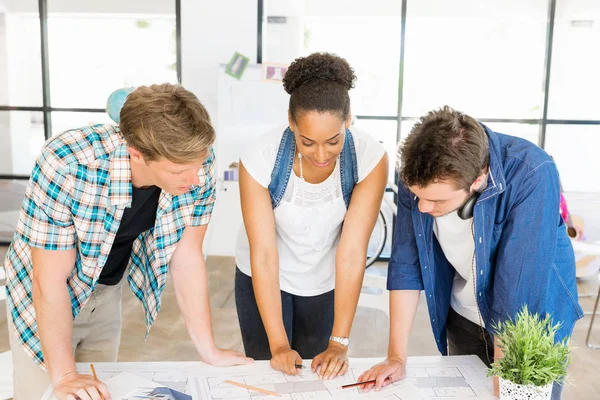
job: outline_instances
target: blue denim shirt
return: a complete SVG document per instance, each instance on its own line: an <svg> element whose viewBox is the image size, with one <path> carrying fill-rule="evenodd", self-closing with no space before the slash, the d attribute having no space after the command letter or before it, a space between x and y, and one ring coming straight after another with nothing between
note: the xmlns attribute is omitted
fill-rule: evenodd
<svg viewBox="0 0 600 400"><path fill-rule="evenodd" d="M273 209L277 207L284 195L293 167L296 144L295 138L292 130L288 127L284 132L282 137L271 176L271 181L268 187L271 199ZM358 181L358 173L356 152L353 137L350 130L346 129L344 145L340 155L340 169L342 192L347 209L349 205L352 193L354 187Z"/></svg>
<svg viewBox="0 0 600 400"><path fill-rule="evenodd" d="M525 303L531 312L537 312L544 317L549 312L555 323L560 321L562 325L556 336L556 341L570 335L576 320L584 316L577 297L574 254L563 220L559 213L560 189L558 172L552 159L545 151L523 139L494 132L484 126L489 139L490 155L490 170L487 187L476 203L474 214L477 301L487 330L492 332L492 323L513 317ZM398 212L387 282L388 290L424 290L435 340L439 350L443 355L447 354L446 324L455 270L446 258L433 232L433 216L419 212L417 198L400 181L398 192Z"/></svg>

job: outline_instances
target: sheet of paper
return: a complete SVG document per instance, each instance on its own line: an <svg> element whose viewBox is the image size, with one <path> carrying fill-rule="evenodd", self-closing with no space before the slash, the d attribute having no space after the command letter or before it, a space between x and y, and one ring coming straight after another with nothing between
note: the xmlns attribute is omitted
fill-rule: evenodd
<svg viewBox="0 0 600 400"><path fill-rule="evenodd" d="M268 363L257 363L253 365L210 375L200 375L192 378L192 395L194 399L219 400L254 400L273 399L273 396L265 395L258 392L225 383L225 379L275 392L281 395L281 399L288 400L339 399L369 399L373 398L394 400L423 399L422 394L413 384L405 381L398 382L383 389L379 392L364 393L358 388L341 389L342 385L355 383L362 372L368 368L350 370L343 376L330 380L320 381L318 375L310 371L310 362L305 362L305 367L297 376L290 376L271 369Z"/></svg>
<svg viewBox="0 0 600 400"><path fill-rule="evenodd" d="M271 369L267 363L256 363L251 366L229 368L220 372L194 376L191 381L193 399L220 400L261 400L275 398L254 391L229 385L223 382L227 379L248 385L254 386L281 394L283 400L353 399L368 399L373 398L391 400L411 400L415 399L442 400L451 400L472 398L479 399L495 399L492 393L491 379L486 377L486 368L476 356L465 356L463 357L415 357L409 358L406 378L387 387L378 392L365 393L356 388L346 389L339 389L341 385L357 382L359 376L380 360L364 359L350 359L351 367L345 375L329 381L319 381L318 376L312 373L309 367L296 376L289 376Z"/></svg>
<svg viewBox="0 0 600 400"><path fill-rule="evenodd" d="M113 400L128 400L139 399L141 395L147 394L152 391L153 388L160 386L159 384L128 372L123 372L105 381Z"/></svg>
<svg viewBox="0 0 600 400"><path fill-rule="evenodd" d="M409 357L407 365L407 376L405 381L413 384L422 392L426 399L437 400L448 400L473 398L494 400L492 379L487 377L487 369L477 356L456 356L452 357Z"/></svg>
<svg viewBox="0 0 600 400"><path fill-rule="evenodd" d="M105 383L110 379L124 372L130 373L146 380L154 382L158 386L165 386L174 389L183 393L190 394L188 382L189 374L194 371L202 370L207 365L196 362L143 362L135 363L127 362L125 363L94 363L95 368L99 379ZM91 374L89 364L77 364L77 368L80 373ZM49 387L42 398L42 400L53 400L52 391L52 387Z"/></svg>
<svg viewBox="0 0 600 400"><path fill-rule="evenodd" d="M123 372L128 372L161 385L192 395L194 400L254 400L273 399L273 397L222 384L227 379L274 390L276 385L279 390L292 391L281 398L295 400L344 398L400 400L425 399L431 400L484 399L494 399L492 380L486 376L487 370L484 364L475 356L456 356L452 357L433 356L429 357L408 357L407 378L378 393L371 392L366 394L355 388L342 391L337 388L346 383L354 383L362 373L384 359L379 358L361 359L350 359L350 369L345 376L332 381L319 382L317 377L310 372L310 361L304 361L307 368L303 370L301 376L288 377L271 369L268 361L258 361L251 365L219 368L198 362L151 362L129 363L102 363L94 364L100 380L105 381ZM78 364L78 371L90 374L89 365ZM50 387L44 400L52 399Z"/></svg>

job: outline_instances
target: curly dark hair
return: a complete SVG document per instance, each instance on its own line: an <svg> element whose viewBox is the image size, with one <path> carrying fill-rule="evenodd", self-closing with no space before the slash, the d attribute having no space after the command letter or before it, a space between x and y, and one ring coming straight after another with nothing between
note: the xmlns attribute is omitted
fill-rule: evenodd
<svg viewBox="0 0 600 400"><path fill-rule="evenodd" d="M330 53L314 53L306 57L297 58L287 70L283 80L284 89L290 94L289 109L293 120L309 111L326 112L333 112L345 121L350 114L350 100L348 91L353 88L356 78L354 71L345 59Z"/></svg>
<svg viewBox="0 0 600 400"><path fill-rule="evenodd" d="M414 126L399 150L400 165L400 178L406 186L415 186L424 187L439 180L451 179L455 181L457 188L469 191L470 187L481 173L483 169L489 166L489 141L483 127L473 118L448 106L431 111L421 118Z"/></svg>

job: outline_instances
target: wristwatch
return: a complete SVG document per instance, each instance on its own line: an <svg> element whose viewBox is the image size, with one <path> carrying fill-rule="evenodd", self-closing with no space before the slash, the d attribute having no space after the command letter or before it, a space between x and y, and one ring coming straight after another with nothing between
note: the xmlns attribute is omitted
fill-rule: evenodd
<svg viewBox="0 0 600 400"><path fill-rule="evenodd" d="M330 341L334 341L346 347L348 347L350 342L348 337L339 337L331 335L329 339Z"/></svg>

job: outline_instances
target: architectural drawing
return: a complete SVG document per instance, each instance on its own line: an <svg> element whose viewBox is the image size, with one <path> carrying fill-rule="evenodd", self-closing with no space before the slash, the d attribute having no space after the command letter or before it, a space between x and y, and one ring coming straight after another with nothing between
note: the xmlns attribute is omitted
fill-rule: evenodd
<svg viewBox="0 0 600 400"><path fill-rule="evenodd" d="M494 399L491 390L491 379L486 377L486 369L478 358L473 356L463 357L413 357L409 359L406 378L383 389L378 393L371 392L365 393L356 388L346 389L338 389L342 385L355 382L364 371L373 366L375 362L368 359L351 359L351 367L345 376L327 381L322 381L306 367L298 376L289 376L273 370L266 364L257 364L233 374L197 375L190 380L193 399L220 400L261 400L274 398L251 390L226 384L225 380L229 380L279 393L284 400L351 399L349 398L364 399L374 398L390 400L402 400L425 399L431 400L482 399Z"/></svg>
<svg viewBox="0 0 600 400"><path fill-rule="evenodd" d="M171 362L149 362L143 363L94 363L95 368L99 379L104 382L124 372L130 373L145 380L152 381L161 386L166 386L186 394L190 394L188 379L192 371L196 371L199 367L199 363L193 363L183 362L179 363ZM77 364L77 368L80 373L91 374L89 364ZM52 391L50 387L42 398L44 400L53 400Z"/></svg>
<svg viewBox="0 0 600 400"><path fill-rule="evenodd" d="M304 361L305 367L298 376L289 376L271 369L268 361L258 361L251 365L220 368L197 362L173 362L101 363L94 364L100 380L105 381L125 371L137 376L191 395L194 400L272 400L274 397L224 383L225 379L280 393L283 400L353 399L420 400L494 399L492 379L487 377L487 370L482 362L475 356L460 356L448 357L434 356L432 357L409 357L406 378L383 389L378 393L364 393L357 388L339 389L342 385L357 382L358 377L365 371L382 360L381 358L363 359L350 359L350 368L346 375L329 381L321 381L310 371L310 361ZM90 373L89 365L77 364L78 370L84 373ZM44 400L52 399L50 387Z"/></svg>
<svg viewBox="0 0 600 400"><path fill-rule="evenodd" d="M341 389L340 386L356 382L357 378L365 370L361 368L360 373L354 373L357 368L348 372L343 376L330 380L323 381L319 380L318 375L311 372L309 364L305 364L306 368L298 375L290 376L273 370L266 364L257 364L251 372L231 375L197 376L191 379L192 389L192 395L194 399L218 400L258 400L273 399L273 397L247 389L229 385L223 381L229 380L279 393L283 400L349 399L354 398L360 399L381 398L387 394L394 397L389 398L396 400L421 399L422 397L418 389L408 382L398 382L394 385L383 389L378 393L364 393L358 388Z"/></svg>
<svg viewBox="0 0 600 400"><path fill-rule="evenodd" d="M415 357L409 358L406 381L418 387L425 399L436 400L475 399L496 399L493 395L491 378L487 378L487 370L481 361L475 356L456 356L435 358L425 357Z"/></svg>

